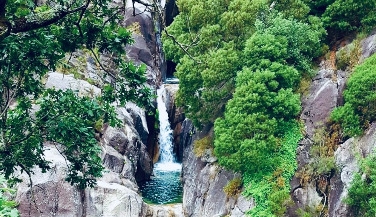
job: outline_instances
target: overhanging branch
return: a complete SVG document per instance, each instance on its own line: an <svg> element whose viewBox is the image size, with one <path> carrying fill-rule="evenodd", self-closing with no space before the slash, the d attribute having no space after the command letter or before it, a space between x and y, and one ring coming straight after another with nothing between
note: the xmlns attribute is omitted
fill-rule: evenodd
<svg viewBox="0 0 376 217"><path fill-rule="evenodd" d="M68 15L85 9L87 5L83 5L79 7L71 10L59 8L54 8L47 12L41 12L29 17L25 17L14 20L12 25L5 17L0 17L0 42L12 33L17 33L26 32L37 29L45 27L55 23L62 19Z"/></svg>
<svg viewBox="0 0 376 217"><path fill-rule="evenodd" d="M79 7L72 10L65 10L51 9L53 10L49 12L49 17L45 16L43 17L38 14L37 14L30 18L22 18L15 20L11 30L12 33L16 33L25 32L45 27L52 24L57 22L62 19L66 16L73 13L84 10L87 6L85 5Z"/></svg>

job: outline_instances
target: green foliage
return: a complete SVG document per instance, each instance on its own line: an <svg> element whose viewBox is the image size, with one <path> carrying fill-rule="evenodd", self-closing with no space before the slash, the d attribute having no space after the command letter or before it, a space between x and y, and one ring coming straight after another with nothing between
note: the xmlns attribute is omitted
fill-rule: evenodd
<svg viewBox="0 0 376 217"><path fill-rule="evenodd" d="M360 40L356 39L350 44L344 47L339 50L336 56L336 65L338 69L344 70L348 69L350 70L358 64L361 56L361 47Z"/></svg>
<svg viewBox="0 0 376 217"><path fill-rule="evenodd" d="M289 195L290 189L289 183L297 168L296 155L297 142L302 139L302 135L299 124L295 122L286 123L282 128L285 133L281 140L280 148L272 154L275 167L267 171L263 170L253 173L246 172L243 177L245 189L244 194L255 199L257 206L247 213L251 216L259 217L270 216L282 216L291 200Z"/></svg>
<svg viewBox="0 0 376 217"><path fill-rule="evenodd" d="M333 124L330 128L323 127L316 130L313 139L313 144L310 149L309 158L309 163L304 166L301 170L297 172L296 176L300 178L300 184L305 187L309 182L314 181L318 182L322 178L330 178L334 172L338 169L335 163L334 152L336 150L339 137L337 130L337 125ZM309 212L313 212L316 210L315 207L307 207Z"/></svg>
<svg viewBox="0 0 376 217"><path fill-rule="evenodd" d="M310 75L312 59L322 54L321 39L326 33L319 17L307 16L309 9L305 1L270 1L256 0L252 1L236 0L231 1L213 0L183 0L178 2L180 13L167 30L169 34L164 35L164 47L167 57L178 64L176 74L180 81L180 87L177 100L184 108L188 117L199 127L205 124L214 122L214 152L221 166L243 173L246 189L246 195L255 198L257 205L251 212L251 216L281 216L285 212L284 208L289 200L289 182L296 169L295 151L297 143L301 136L299 127L294 121L300 110L300 95L295 93L298 88L302 75ZM208 11L204 9L209 6L214 10Z"/></svg>
<svg viewBox="0 0 376 217"><path fill-rule="evenodd" d="M319 23L314 24L318 26L311 26L307 23L300 22L292 19L288 19L284 18L278 14L276 15L272 14L263 21L259 20L256 23L257 32L260 33L272 35L277 38L280 43L287 43L287 46L283 49L286 49L287 54L283 57L286 62L300 71L310 71L310 63L313 58L321 55L321 50L316 48L321 47L320 43L320 39L324 36L325 33Z"/></svg>
<svg viewBox="0 0 376 217"><path fill-rule="evenodd" d="M302 20L306 18L310 9L306 3L305 4L304 0L275 0L277 1L273 1L275 5L274 4L274 9L283 13L285 17L289 18L291 17L300 20Z"/></svg>
<svg viewBox="0 0 376 217"><path fill-rule="evenodd" d="M235 178L233 179L227 183L227 184L223 189L226 194L228 197L232 197L240 193L240 189L242 186L242 182L241 178Z"/></svg>
<svg viewBox="0 0 376 217"><path fill-rule="evenodd" d="M376 119L376 109L374 101L376 100L376 94L375 89L376 85L376 55L373 55L364 61L365 62L355 68L351 76L348 80L346 88L344 92L344 98L345 102L344 106L338 107L332 112L331 117L333 120L340 124L345 135L352 136L360 135L365 128L368 127L368 124Z"/></svg>
<svg viewBox="0 0 376 217"><path fill-rule="evenodd" d="M300 110L300 103L299 96L292 93L291 89L286 89L279 87L275 73L268 71L259 71L253 72L249 70L244 70L239 76L238 82L239 84L233 98L228 103L226 109L225 117L217 119L215 123L215 153L219 158L219 163L231 169L240 171L255 172L270 167L274 167L269 156L277 149L278 126L282 124L285 120L289 120L297 115Z"/></svg>
<svg viewBox="0 0 376 217"><path fill-rule="evenodd" d="M356 30L362 27L362 28L371 29L375 26L376 16L374 12L376 9L376 2L373 0L337 0L333 1L328 1L327 6L322 16L322 20L326 26L331 29L339 35L342 33ZM328 3L331 3L330 6Z"/></svg>
<svg viewBox="0 0 376 217"><path fill-rule="evenodd" d="M0 216L5 217L18 217L19 215L18 211L15 207L17 206L17 203L14 201L9 200L9 198L4 194L13 194L14 192L14 190L10 188L7 187L6 178L5 180L4 176L0 175Z"/></svg>
<svg viewBox="0 0 376 217"><path fill-rule="evenodd" d="M348 191L348 195L344 201L350 206L351 210L355 216L361 216L368 217L376 215L376 169L375 171L376 165L376 155L372 154L361 161L360 167L360 171L354 175L353 181L351 182L351 186Z"/></svg>
<svg viewBox="0 0 376 217"><path fill-rule="evenodd" d="M232 96L235 86L235 78L237 73L243 67L242 58L245 41L254 31L254 23L258 15L267 8L267 0L256 0L252 1L238 0L229 1L221 0L202 0L198 1L190 0L177 1L180 12L178 16L174 18L174 22L167 28L168 33L173 36L180 44L180 46L166 34L163 37L163 45L167 58L172 60L177 63L176 74L180 81L178 96L178 103L183 106L188 117L193 120L195 126L200 127L208 123L212 123L223 113L225 104ZM206 10L209 6L212 10Z"/></svg>
<svg viewBox="0 0 376 217"><path fill-rule="evenodd" d="M150 106L150 91L145 85L146 79L145 75L146 65L137 66L126 61L124 46L132 42L131 33L126 29L118 25L121 18L119 8L109 6L110 0L91 1L89 7L85 7L86 2L82 1L59 0L35 6L34 1L24 0L9 0L0 5L0 26L3 30L4 21L11 25L11 35L4 31L0 32L0 173L4 174L6 179L13 181L18 180L14 173L17 167L30 175L35 165L45 171L49 168L49 163L44 159L43 148L43 142L53 142L68 161L67 181L81 188L94 185L96 178L101 176L102 168L100 157L100 149L94 133L106 122L113 126L119 123L115 114L114 102L124 105L128 101L133 101L141 106ZM76 92L50 89L46 90L42 82L48 71L53 71L68 51L72 52L85 48L90 50L92 54L98 56L99 52L111 53L116 72L104 76L111 76L112 83L104 84L102 88L102 95L98 97L78 96Z"/></svg>

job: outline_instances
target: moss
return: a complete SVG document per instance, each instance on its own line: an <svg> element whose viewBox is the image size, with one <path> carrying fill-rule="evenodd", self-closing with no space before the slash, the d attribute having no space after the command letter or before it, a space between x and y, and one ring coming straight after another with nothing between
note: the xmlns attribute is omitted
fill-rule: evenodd
<svg viewBox="0 0 376 217"><path fill-rule="evenodd" d="M310 86L311 86L312 80L310 76L308 75L303 75L302 79L300 81L297 91L297 93L299 93L303 96L304 96L308 95Z"/></svg>
<svg viewBox="0 0 376 217"><path fill-rule="evenodd" d="M236 196L236 195L240 193L242 185L242 181L241 178L235 178L228 182L228 183L223 189L227 196L230 197Z"/></svg>
<svg viewBox="0 0 376 217"><path fill-rule="evenodd" d="M207 136L203 138L195 141L194 143L194 147L193 151L196 156L198 157L202 157L205 152L205 150L209 149L213 149L213 138L211 136Z"/></svg>

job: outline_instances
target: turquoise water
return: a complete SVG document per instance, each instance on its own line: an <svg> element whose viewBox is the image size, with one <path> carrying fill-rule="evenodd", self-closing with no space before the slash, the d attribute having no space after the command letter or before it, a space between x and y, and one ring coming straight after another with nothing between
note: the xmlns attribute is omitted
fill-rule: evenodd
<svg viewBox="0 0 376 217"><path fill-rule="evenodd" d="M154 176L148 181L140 184L140 190L143 198L145 202L153 204L158 204L181 203L182 201L182 194L183 190L180 177L181 171L181 165L176 163L168 164L159 164L157 163L154 169ZM165 170L162 169L165 168Z"/></svg>

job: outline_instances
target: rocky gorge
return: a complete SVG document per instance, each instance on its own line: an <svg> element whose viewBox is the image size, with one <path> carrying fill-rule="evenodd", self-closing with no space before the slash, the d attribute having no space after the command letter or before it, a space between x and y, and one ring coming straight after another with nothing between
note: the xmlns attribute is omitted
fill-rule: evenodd
<svg viewBox="0 0 376 217"><path fill-rule="evenodd" d="M66 161L59 153L59 145L45 142L45 155L47 160L51 161L51 170L46 173L36 170L31 177L23 175L23 182L17 186L16 200L19 204L18 209L21 216L67 216L102 216L107 217L132 216L177 216L203 217L226 216L245 216L247 211L255 206L254 201L241 195L228 195L222 190L229 182L240 175L220 167L212 149L207 149L198 157L194 152L194 141L214 134L212 126L206 126L201 130L195 129L191 121L186 118L182 109L176 106L176 94L179 84L165 84L166 91L164 97L174 137L174 150L178 160L182 162L183 204L151 205L144 202L139 192L138 182L149 179L153 172L153 164L157 161L159 149L157 142L156 118L130 102L124 107L117 107L117 115L123 124L121 128L115 128L104 125L98 134L102 151L101 159L106 170L96 187L80 190L65 182ZM302 176L296 175L291 182L291 196L294 203L289 207L287 216L297 216L296 211L300 209L318 209L319 213L322 206L328 206L328 216L349 216L349 212L342 200L346 195L353 174L358 171L356 155L360 153L364 157L371 153L375 145L376 125L372 124L364 136L357 138L350 138L339 145L334 154L337 171L324 179L311 179L302 184ZM300 143L297 152L299 167L298 172L311 162L310 151L317 131L328 123L330 112L343 101L342 94L349 72L336 69L330 59L324 59L321 63L317 74L311 82L307 93L303 98L301 119L304 123L305 137ZM155 91L159 87L171 68L167 67L160 44L158 25L152 13L142 13L144 6L136 4L137 15L133 16L132 2L127 3L128 11L124 16L123 24L133 30L134 43L126 48L128 58L138 64L145 63L147 67L148 85ZM50 72L44 85L58 89L73 89L84 95L100 94L100 90L95 86L103 82L93 60L84 51L77 51L71 63L83 66L79 76L57 72ZM361 61L376 52L376 34L372 34L361 42ZM171 20L176 11L174 1L170 0L166 4L166 18ZM324 188L319 184L324 182ZM109 58L103 55L103 59Z"/></svg>

